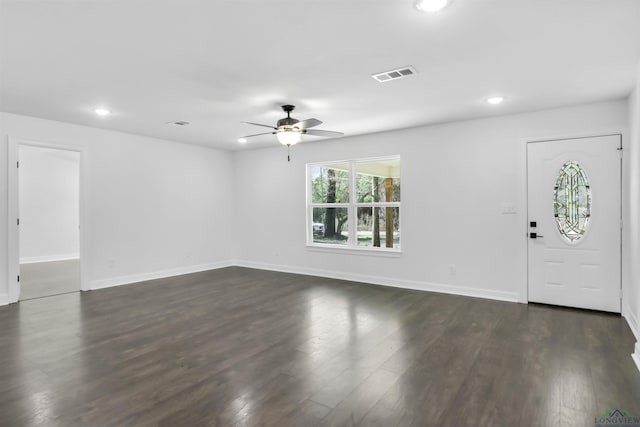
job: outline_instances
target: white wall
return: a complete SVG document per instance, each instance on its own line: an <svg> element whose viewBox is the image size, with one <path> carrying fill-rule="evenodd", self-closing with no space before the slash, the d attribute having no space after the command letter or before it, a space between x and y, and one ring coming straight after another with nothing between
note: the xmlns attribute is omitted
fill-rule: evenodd
<svg viewBox="0 0 640 427"><path fill-rule="evenodd" d="M286 162L286 149L282 147L235 153L236 233L239 243L235 251L241 265L335 277L511 300L526 300L526 201L525 140L543 137L560 137L623 131L626 140L628 121L627 101L617 101L541 112L438 125L322 142L306 142L292 148L292 163ZM329 253L305 248L305 163L312 162L389 155L402 155L402 254L400 258ZM516 215L501 215L502 202L514 202L517 208ZM456 276L448 274L451 263L457 266Z"/></svg>
<svg viewBox="0 0 640 427"><path fill-rule="evenodd" d="M89 243L82 251L87 254L85 267L91 289L151 278L227 265L231 262L233 190L230 183L232 175L232 154L207 148L17 115L0 113L0 176L7 177L8 137L45 142L84 149L82 169L87 225L83 231ZM0 231L0 299L7 295L7 226L1 225ZM0 224L7 224L7 178L0 179Z"/></svg>
<svg viewBox="0 0 640 427"><path fill-rule="evenodd" d="M628 269L629 295L625 300L628 304L627 312L625 315L636 336L636 340L640 340L638 318L640 318L640 198L640 61L637 68L637 76L635 88L628 100L629 112L630 134L629 146L625 158L628 163L629 177L628 181L629 191L628 217L625 221L626 234L628 239L627 250ZM640 369L640 345L636 343L634 358Z"/></svg>
<svg viewBox="0 0 640 427"><path fill-rule="evenodd" d="M0 176L7 176L7 135L38 141L53 142L85 149L85 172L90 263L87 267L92 288L230 264L235 256L237 264L388 284L512 300L524 300L526 287L526 203L525 140L623 131L623 143L628 147L629 103L623 100L570 108L423 127L329 141L307 142L292 148L292 162L286 162L286 149L280 146L262 150L228 153L206 148L10 114L0 114ZM305 248L305 164L309 162L388 155L402 155L402 255L396 258L321 252ZM6 293L7 247L0 246L0 294ZM0 180L0 221L7 225L7 181ZM515 202L517 214L501 215L502 202ZM0 241L6 241L7 229L0 226ZM449 264L456 264L457 275L449 275ZM630 271L629 257L624 257L625 271ZM631 212L625 197L625 212Z"/></svg>
<svg viewBox="0 0 640 427"><path fill-rule="evenodd" d="M77 258L79 257L79 181L80 152L50 149L25 145L21 145L19 151L20 166L19 170L20 236L20 263L38 262Z"/></svg>

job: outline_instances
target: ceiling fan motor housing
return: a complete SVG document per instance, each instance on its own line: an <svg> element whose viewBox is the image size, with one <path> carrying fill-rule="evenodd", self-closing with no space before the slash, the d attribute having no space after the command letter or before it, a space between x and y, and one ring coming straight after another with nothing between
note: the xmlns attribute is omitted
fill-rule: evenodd
<svg viewBox="0 0 640 427"><path fill-rule="evenodd" d="M278 120L277 125L278 128L289 128L299 122L299 120L290 117L290 112L292 112L295 108L295 106L291 105L283 105L282 108L287 114L287 117L282 119Z"/></svg>
<svg viewBox="0 0 640 427"><path fill-rule="evenodd" d="M278 120L277 125L278 128L283 127L291 127L297 123L299 122L299 120L292 118L289 117Z"/></svg>

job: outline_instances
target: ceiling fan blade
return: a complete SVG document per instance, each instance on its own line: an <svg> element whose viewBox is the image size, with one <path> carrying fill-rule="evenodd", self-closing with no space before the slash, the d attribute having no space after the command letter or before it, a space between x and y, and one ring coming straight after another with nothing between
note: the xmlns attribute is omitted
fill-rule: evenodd
<svg viewBox="0 0 640 427"><path fill-rule="evenodd" d="M305 130L304 133L310 135L316 136L333 137L343 136L344 134L345 133L335 131L321 130L315 130L311 129L313 130Z"/></svg>
<svg viewBox="0 0 640 427"><path fill-rule="evenodd" d="M243 138L248 138L262 135L275 134L275 132L267 132L265 133L254 134L245 136L241 137Z"/></svg>
<svg viewBox="0 0 640 427"><path fill-rule="evenodd" d="M323 122L314 118L310 118L312 119L308 119L300 121L294 125L292 126L295 128L301 129L306 129L317 126L323 123Z"/></svg>
<svg viewBox="0 0 640 427"><path fill-rule="evenodd" d="M242 122L240 123L254 125L258 126L267 127L273 129L277 129L273 126L261 124L250 122Z"/></svg>

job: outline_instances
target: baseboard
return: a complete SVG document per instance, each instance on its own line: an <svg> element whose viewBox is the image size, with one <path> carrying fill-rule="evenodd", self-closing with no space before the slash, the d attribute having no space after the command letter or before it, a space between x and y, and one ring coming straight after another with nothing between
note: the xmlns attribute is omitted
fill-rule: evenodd
<svg viewBox="0 0 640 427"><path fill-rule="evenodd" d="M631 354L631 356L640 372L640 341L638 332L638 321L636 316L630 308L628 304L624 304L622 310L622 315L625 319L634 336L635 336L636 342L634 348L634 353Z"/></svg>
<svg viewBox="0 0 640 427"><path fill-rule="evenodd" d="M7 305L9 304L8 297L8 295L6 294L0 294L0 306Z"/></svg>
<svg viewBox="0 0 640 427"><path fill-rule="evenodd" d="M636 342L634 349L634 353L631 356L635 363L639 371L640 371L640 343Z"/></svg>
<svg viewBox="0 0 640 427"><path fill-rule="evenodd" d="M75 259L79 259L80 255L77 253L73 254L51 255L46 256L30 257L21 257L19 261L21 265L22 264L26 264L46 262L62 261Z"/></svg>
<svg viewBox="0 0 640 427"><path fill-rule="evenodd" d="M638 323L637 318L628 305L624 304L622 308L622 315L625 319L636 339L636 341L640 341L638 330Z"/></svg>
<svg viewBox="0 0 640 427"><path fill-rule="evenodd" d="M373 276L317 269L305 268L240 260L236 260L235 266L274 271L323 277L335 279L352 281L385 286L417 290L443 293L457 295L474 297L511 302L519 302L518 293L514 292L505 292L486 289L474 288L428 282L404 280L385 277Z"/></svg>
<svg viewBox="0 0 640 427"><path fill-rule="evenodd" d="M147 273L110 278L106 279L94 280L90 282L90 289L95 290L124 285L140 282L199 272L233 266L234 262L231 260L226 260L226 261L182 267L171 269L158 271Z"/></svg>

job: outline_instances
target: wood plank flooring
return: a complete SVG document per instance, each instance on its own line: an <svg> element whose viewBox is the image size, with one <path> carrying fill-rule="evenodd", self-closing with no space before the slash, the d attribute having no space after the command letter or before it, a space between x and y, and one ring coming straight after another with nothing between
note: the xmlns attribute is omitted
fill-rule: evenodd
<svg viewBox="0 0 640 427"><path fill-rule="evenodd" d="M640 376L630 356L635 340L621 316L595 312L510 303L384 287L320 278L234 267L91 292L68 294L26 301L0 309L0 426L488 426L593 426L594 418L611 408L621 408L635 415L640 414Z"/></svg>

